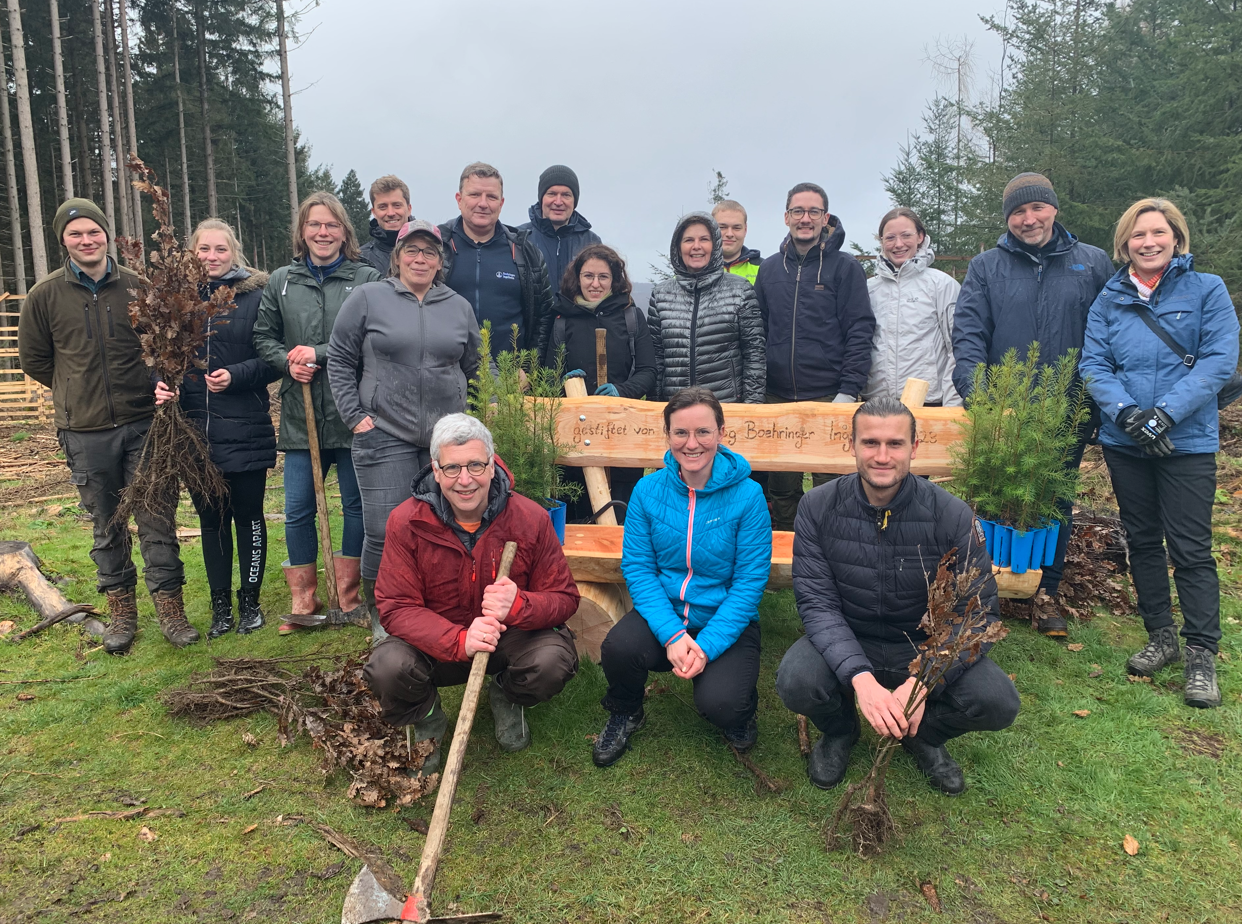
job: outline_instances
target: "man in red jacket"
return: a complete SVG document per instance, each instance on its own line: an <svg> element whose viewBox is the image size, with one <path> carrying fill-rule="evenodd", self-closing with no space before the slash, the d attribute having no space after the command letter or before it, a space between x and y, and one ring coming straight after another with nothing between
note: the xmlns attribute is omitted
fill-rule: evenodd
<svg viewBox="0 0 1242 924"><path fill-rule="evenodd" d="M571 634L564 624L577 610L580 597L546 510L512 490L510 474L494 453L492 435L480 421L461 413L444 416L434 427L430 447L432 463L415 478L412 496L390 514L375 591L381 622L389 636L374 647L365 670L365 680L380 702L386 722L413 727L415 740L436 739L436 749L422 765L425 775L438 769L447 722L437 688L466 683L475 652L489 651L490 699L498 742L505 751L519 751L531 743L523 708L549 700L576 674L578 661ZM509 577L496 578L504 544L512 539L519 546Z"/></svg>

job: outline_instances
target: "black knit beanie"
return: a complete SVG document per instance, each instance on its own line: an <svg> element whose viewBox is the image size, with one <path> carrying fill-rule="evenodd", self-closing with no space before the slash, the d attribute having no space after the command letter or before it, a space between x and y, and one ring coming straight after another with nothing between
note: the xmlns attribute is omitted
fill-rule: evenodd
<svg viewBox="0 0 1242 924"><path fill-rule="evenodd" d="M575 209L579 201L579 182L575 172L567 166L561 165L555 165L546 169L540 176L538 186L538 197L540 201L551 186L567 186L573 194Z"/></svg>
<svg viewBox="0 0 1242 924"><path fill-rule="evenodd" d="M1004 189L1003 198L1003 213L1006 221L1012 212L1022 205L1034 202L1044 202L1058 209L1058 199L1051 183L1045 176L1032 172L1024 172L1013 178Z"/></svg>

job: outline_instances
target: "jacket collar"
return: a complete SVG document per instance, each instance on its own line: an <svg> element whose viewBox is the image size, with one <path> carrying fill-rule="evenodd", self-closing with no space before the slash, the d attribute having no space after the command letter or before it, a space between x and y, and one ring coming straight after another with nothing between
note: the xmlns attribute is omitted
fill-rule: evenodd
<svg viewBox="0 0 1242 924"><path fill-rule="evenodd" d="M726 261L723 266L726 270L734 266L753 262L757 264L761 261L761 255L759 250L743 246L743 248L736 259L732 261Z"/></svg>
<svg viewBox="0 0 1242 924"><path fill-rule="evenodd" d="M369 222L370 235L370 239L375 241L378 247L383 250L389 252L395 247L396 239L399 229L390 231L381 227L376 219L372 217ZM412 214L409 220L413 220Z"/></svg>
<svg viewBox="0 0 1242 924"><path fill-rule="evenodd" d="M452 508L435 479L432 465L428 464L414 478L411 488L416 508L415 515L425 521L432 519L448 529L456 536L466 532L457 525ZM489 488L488 500L476 538L506 510L512 490L512 477L500 457L496 455L493 479ZM470 546L463 539L463 544Z"/></svg>
<svg viewBox="0 0 1242 924"><path fill-rule="evenodd" d="M1115 300L1119 302L1129 301L1142 302L1129 275L1130 263L1125 263L1105 285L1105 290L1119 296ZM1194 258L1192 254L1181 254L1174 257L1166 268L1155 291L1158 295L1180 277L1194 271Z"/></svg>
<svg viewBox="0 0 1242 924"><path fill-rule="evenodd" d="M879 277L896 280L904 276L912 276L931 266L935 259L935 252L929 235L925 235L924 243L918 248L916 254L899 267L894 267L887 259L882 256L876 261L876 273Z"/></svg>
<svg viewBox="0 0 1242 924"><path fill-rule="evenodd" d="M546 236L551 237L564 237L571 234L589 231L592 227L591 223L575 209L568 221L558 229L554 227L552 222L543 216L540 202L529 207L528 214L532 226Z"/></svg>
<svg viewBox="0 0 1242 924"><path fill-rule="evenodd" d="M860 474L855 473L851 476L844 476L853 479L856 496L865 507L877 513L886 512L890 514L899 513L908 506L918 489L919 478L912 473L908 473L894 498L889 504L882 506L873 505L867 497Z"/></svg>
<svg viewBox="0 0 1242 924"><path fill-rule="evenodd" d="M1040 249L1040 257L1036 256L1007 231L999 238L997 246L1009 252L1026 257L1037 262L1042 258L1059 257L1068 254L1078 242L1078 238L1069 231L1057 220L1054 224L1053 236L1049 242Z"/></svg>

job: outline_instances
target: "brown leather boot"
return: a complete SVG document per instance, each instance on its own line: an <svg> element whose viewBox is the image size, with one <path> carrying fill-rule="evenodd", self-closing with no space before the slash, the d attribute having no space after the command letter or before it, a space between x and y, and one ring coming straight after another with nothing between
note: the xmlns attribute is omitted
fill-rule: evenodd
<svg viewBox="0 0 1242 924"><path fill-rule="evenodd" d="M343 624L349 624L368 629L371 625L370 614L359 592L361 583L360 558L346 556L338 552L333 552L338 598L338 605L343 617Z"/></svg>
<svg viewBox="0 0 1242 924"><path fill-rule="evenodd" d="M318 583L317 568L315 563L293 566L286 561L282 566L291 597L291 606L290 613L294 615L308 615L320 612L323 604L316 594ZM303 627L290 623L282 623L278 629L279 634L289 634Z"/></svg>
<svg viewBox="0 0 1242 924"><path fill-rule="evenodd" d="M153 596L157 615L163 635L173 646L179 649L199 641L200 636L197 631L186 619L181 587L173 591L158 591Z"/></svg>
<svg viewBox="0 0 1242 924"><path fill-rule="evenodd" d="M106 591L109 621L102 639L104 650L112 654L122 654L127 653L133 642L136 633L138 618L135 589L131 587Z"/></svg>

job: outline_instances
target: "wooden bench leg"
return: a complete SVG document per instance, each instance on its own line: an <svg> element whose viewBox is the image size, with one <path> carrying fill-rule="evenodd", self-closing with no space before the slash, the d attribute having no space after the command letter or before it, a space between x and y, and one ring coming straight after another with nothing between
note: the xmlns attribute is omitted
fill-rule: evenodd
<svg viewBox="0 0 1242 924"><path fill-rule="evenodd" d="M632 602L624 585L584 582L578 582L578 588L581 596L580 607L567 624L576 635L576 645L579 657L589 657L594 663L599 663L602 642L614 624L632 608Z"/></svg>

